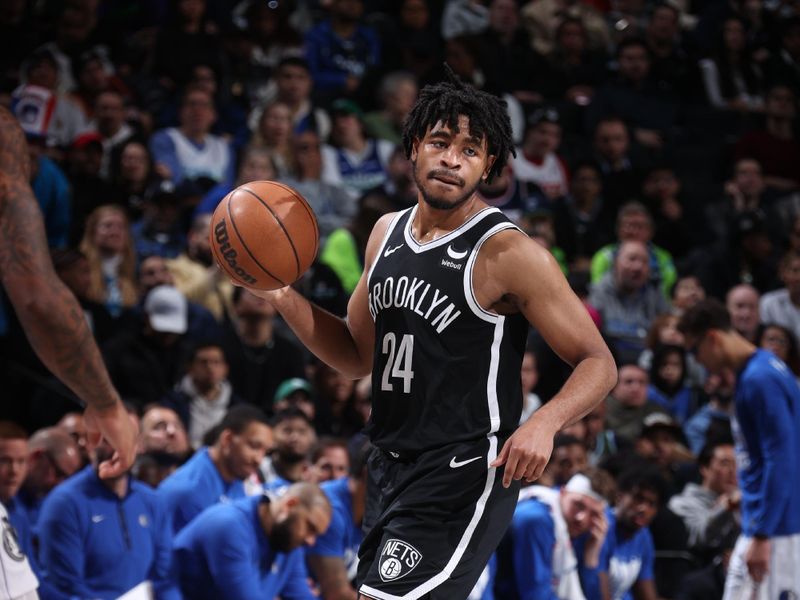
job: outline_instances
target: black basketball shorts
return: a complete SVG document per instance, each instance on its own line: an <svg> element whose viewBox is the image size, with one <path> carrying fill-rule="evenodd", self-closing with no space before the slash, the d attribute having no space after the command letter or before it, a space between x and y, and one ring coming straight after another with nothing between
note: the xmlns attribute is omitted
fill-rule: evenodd
<svg viewBox="0 0 800 600"><path fill-rule="evenodd" d="M384 450L375 449L369 459L367 498L364 519L365 536L359 551L358 588L363 595L380 600L399 600L432 599L463 600L468 596L511 521L517 502L519 483L515 482L507 489L502 486L503 470L487 466L497 457L503 441L493 436L437 448L413 457L406 457Z"/></svg>

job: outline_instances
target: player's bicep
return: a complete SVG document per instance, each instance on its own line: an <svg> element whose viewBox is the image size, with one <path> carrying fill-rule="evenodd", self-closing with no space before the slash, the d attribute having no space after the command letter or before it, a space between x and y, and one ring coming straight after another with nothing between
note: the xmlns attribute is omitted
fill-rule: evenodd
<svg viewBox="0 0 800 600"><path fill-rule="evenodd" d="M517 305L532 326L536 328L551 348L564 360L573 366L583 358L609 354L608 349L582 301L575 295L552 255L534 241L517 236L508 254L508 259L501 262L498 271L503 286L516 301Z"/></svg>

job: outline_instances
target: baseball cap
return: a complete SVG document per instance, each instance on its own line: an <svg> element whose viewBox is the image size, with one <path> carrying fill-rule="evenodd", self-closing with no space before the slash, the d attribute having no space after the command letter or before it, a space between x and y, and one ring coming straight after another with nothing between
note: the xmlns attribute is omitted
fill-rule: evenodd
<svg viewBox="0 0 800 600"><path fill-rule="evenodd" d="M646 437L658 430L665 430L679 437L681 436L681 429L677 422L668 414L660 412L656 412L646 416L643 420L642 437Z"/></svg>
<svg viewBox="0 0 800 600"><path fill-rule="evenodd" d="M182 334L186 332L188 327L187 308L187 301L184 295L173 286L161 285L154 288L148 293L144 305L144 310L148 317L151 326L156 332Z"/></svg>
<svg viewBox="0 0 800 600"><path fill-rule="evenodd" d="M359 119L363 117L363 111L354 101L344 98L339 98L332 103L331 108L331 114L342 114L353 115L359 118Z"/></svg>
<svg viewBox="0 0 800 600"><path fill-rule="evenodd" d="M288 397L297 391L303 391L312 396L313 389L310 383L306 379L295 377L283 381L278 387L273 398L273 402L277 402Z"/></svg>
<svg viewBox="0 0 800 600"><path fill-rule="evenodd" d="M532 127L544 122L556 124L560 124L560 117L559 113L555 108L549 107L546 107L535 110L531 115L528 121L530 127Z"/></svg>
<svg viewBox="0 0 800 600"><path fill-rule="evenodd" d="M85 132L79 135L73 140L72 145L73 149L82 149L90 145L93 145L102 149L102 138L100 134L96 132L88 131L90 132Z"/></svg>

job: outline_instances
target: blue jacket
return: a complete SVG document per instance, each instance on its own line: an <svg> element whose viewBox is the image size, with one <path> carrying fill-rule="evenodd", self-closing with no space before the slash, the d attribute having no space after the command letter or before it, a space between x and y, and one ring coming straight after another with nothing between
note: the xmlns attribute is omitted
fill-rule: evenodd
<svg viewBox="0 0 800 600"><path fill-rule="evenodd" d="M204 447L200 449L183 465L163 481L158 488L158 493L161 497L171 518L173 532L176 533L205 509L215 504L245 497L244 483L238 479L229 483L225 482L208 454L208 448Z"/></svg>
<svg viewBox="0 0 800 600"><path fill-rule="evenodd" d="M45 225L48 244L51 248L60 248L67 245L70 222L71 206L70 190L68 181L62 170L49 158L42 156L38 162L38 172L32 183L32 189L40 206Z"/></svg>
<svg viewBox="0 0 800 600"><path fill-rule="evenodd" d="M175 566L181 588L186 598L197 600L264 600L280 596L282 600L316 600L308 585L303 549L299 548L288 553L273 552L258 516L258 504L266 499L262 496L253 496L232 503L215 505L195 519L178 534L174 543Z"/></svg>
<svg viewBox="0 0 800 600"><path fill-rule="evenodd" d="M182 597L171 581L171 543L168 516L161 501L155 492L143 483L130 479L128 494L121 500L101 482L93 468L89 466L54 489L44 502L39 519L40 561L48 581L60 591L74 598L112 600L144 581L151 580L158 600L178 600Z"/></svg>
<svg viewBox="0 0 800 600"><path fill-rule="evenodd" d="M735 396L735 417L732 423L736 444L737 464L742 496L742 530L745 535L785 536L800 533L800 440L800 390L794 376L784 363L767 350L757 350L738 375Z"/></svg>
<svg viewBox="0 0 800 600"><path fill-rule="evenodd" d="M314 82L315 90L326 93L343 91L348 76L354 76L362 79L370 68L378 65L380 61L380 46L378 37L373 29L359 25L352 37L348 39L340 38L333 30L330 21L323 21L308 31L305 41L306 55Z"/></svg>
<svg viewBox="0 0 800 600"><path fill-rule="evenodd" d="M356 575L358 550L363 538L363 533L360 524L354 523L353 517L352 496L348 487L348 477L322 483L320 487L326 495L332 505L332 516L330 524L324 534L318 537L315 544L306 551L310 555L341 557L344 562L348 577L352 582Z"/></svg>

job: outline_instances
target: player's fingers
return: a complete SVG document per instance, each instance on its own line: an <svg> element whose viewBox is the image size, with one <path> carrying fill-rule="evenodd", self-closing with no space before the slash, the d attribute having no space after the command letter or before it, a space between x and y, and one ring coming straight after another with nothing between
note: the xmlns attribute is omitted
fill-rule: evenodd
<svg viewBox="0 0 800 600"><path fill-rule="evenodd" d="M114 452L113 456L107 460L102 462L98 467L98 474L101 479L115 478L121 476L127 471L127 467L121 459L118 453Z"/></svg>
<svg viewBox="0 0 800 600"><path fill-rule="evenodd" d="M490 467L494 468L502 465L507 461L510 444L510 440L507 440L495 460L490 463Z"/></svg>
<svg viewBox="0 0 800 600"><path fill-rule="evenodd" d="M519 454L513 450L509 450L507 459L505 463L503 479L503 487L508 488L515 477L516 472L519 460Z"/></svg>

